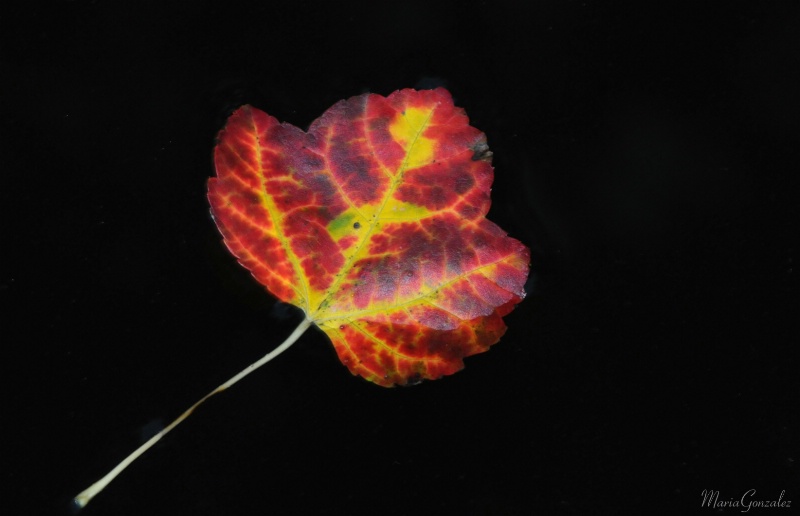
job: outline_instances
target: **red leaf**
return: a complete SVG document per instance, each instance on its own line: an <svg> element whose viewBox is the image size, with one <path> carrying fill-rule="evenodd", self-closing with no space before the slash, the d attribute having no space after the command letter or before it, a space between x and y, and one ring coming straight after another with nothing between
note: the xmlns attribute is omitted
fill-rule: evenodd
<svg viewBox="0 0 800 516"><path fill-rule="evenodd" d="M470 126L464 111L454 106L448 91L441 89L422 91L402 90L385 97L368 93L335 104L304 132L247 105L236 110L221 133L215 151L217 178L209 179L209 198L214 218L230 250L275 297L298 306L330 337L340 358L352 373L384 386L437 378L461 370L464 357L487 350L507 330L502 319L525 295L523 288L528 272L529 250L484 217L489 208L493 171L484 134Z"/></svg>

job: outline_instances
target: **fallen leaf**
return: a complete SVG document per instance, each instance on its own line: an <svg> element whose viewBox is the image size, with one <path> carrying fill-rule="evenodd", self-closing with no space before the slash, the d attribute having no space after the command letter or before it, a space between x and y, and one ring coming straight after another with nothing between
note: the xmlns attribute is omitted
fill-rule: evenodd
<svg viewBox="0 0 800 516"><path fill-rule="evenodd" d="M507 329L502 319L523 297L530 251L485 218L490 205L491 154L483 134L470 126L464 112L454 106L448 91L441 89L423 91L401 90L385 98L370 93L336 103L304 132L247 105L236 110L221 133L215 151L217 177L209 180L209 197L213 215L229 249L275 297L302 308L307 316L283 343L203 397L72 500L76 510L84 507L133 462L214 395L225 390L289 348L314 323L329 336L342 362L355 374L382 386L405 385L454 373L462 368L464 357L487 350Z"/></svg>
<svg viewBox="0 0 800 516"><path fill-rule="evenodd" d="M215 151L216 178L209 179L209 197L213 215L231 253L276 297L303 309L308 319L328 334L339 357L351 372L382 386L412 383L451 374L463 368L463 357L486 351L507 329L502 319L522 298L529 265L529 250L484 217L490 206L490 187L494 176L485 135L471 126L463 110L454 106L449 92L441 88L434 90L400 90L386 97L368 93L338 102L312 123L307 133L248 105L235 111L220 134Z"/></svg>

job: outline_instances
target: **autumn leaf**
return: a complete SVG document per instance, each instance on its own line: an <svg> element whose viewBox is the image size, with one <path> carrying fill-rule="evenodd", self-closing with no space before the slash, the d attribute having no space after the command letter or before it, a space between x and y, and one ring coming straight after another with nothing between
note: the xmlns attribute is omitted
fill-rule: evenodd
<svg viewBox="0 0 800 516"><path fill-rule="evenodd" d="M279 299L302 308L308 318L329 336L339 357L351 372L385 387L437 378L461 370L464 357L487 350L506 330L502 317L523 298L530 251L485 217L491 203L489 193L494 174L484 133L470 126L465 112L454 106L449 93L442 88L422 91L402 90L385 97L368 93L334 104L304 132L249 106L240 107L229 119L215 146L216 177L209 180L209 198L215 220L229 249L260 283Z"/></svg>
<svg viewBox="0 0 800 516"><path fill-rule="evenodd" d="M469 125L464 111L455 107L446 89L428 91L401 90L385 98L369 93L336 103L304 132L247 105L232 114L215 147L216 178L209 179L209 197L213 215L229 249L275 297L304 309L306 317L283 343L212 391L73 499L75 508L83 508L118 475L210 397L222 392L290 347L314 323L329 336L342 362L354 373L382 386L403 385L454 373L463 367L463 358L489 349L507 329L502 319L525 295L523 287L528 272L529 250L485 218L490 205L491 157L484 135Z"/></svg>

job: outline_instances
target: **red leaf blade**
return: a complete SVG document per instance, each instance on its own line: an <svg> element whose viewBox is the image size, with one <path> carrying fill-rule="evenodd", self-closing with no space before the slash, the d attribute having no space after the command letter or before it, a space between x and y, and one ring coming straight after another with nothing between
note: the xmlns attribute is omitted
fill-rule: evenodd
<svg viewBox="0 0 800 516"><path fill-rule="evenodd" d="M501 317L523 298L530 251L486 218L493 173L484 134L470 126L464 111L454 106L446 89L422 91L401 90L385 98L370 93L337 103L312 124L307 134L246 105L235 112L222 132L214 154L218 177L209 180L209 199L216 222L231 252L279 299L303 307L308 317L329 335L342 362L354 373L383 386L436 378L461 370L464 357L487 350L506 330Z"/></svg>

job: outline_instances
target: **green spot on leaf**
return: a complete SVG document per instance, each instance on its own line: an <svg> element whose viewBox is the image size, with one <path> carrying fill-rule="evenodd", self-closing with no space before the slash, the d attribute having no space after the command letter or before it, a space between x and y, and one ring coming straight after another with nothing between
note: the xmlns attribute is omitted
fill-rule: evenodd
<svg viewBox="0 0 800 516"><path fill-rule="evenodd" d="M351 226L352 221L356 216L352 211L345 211L340 215L328 224L327 229L336 241L346 235Z"/></svg>

